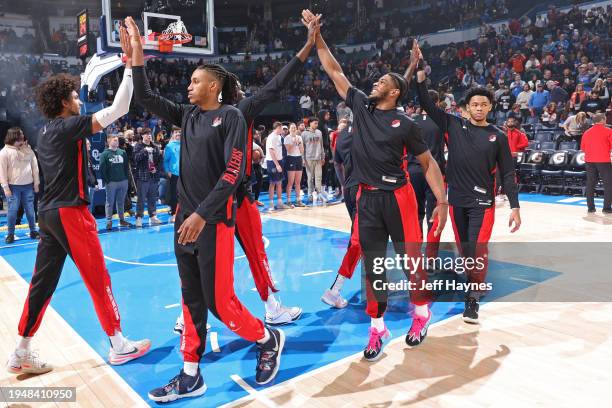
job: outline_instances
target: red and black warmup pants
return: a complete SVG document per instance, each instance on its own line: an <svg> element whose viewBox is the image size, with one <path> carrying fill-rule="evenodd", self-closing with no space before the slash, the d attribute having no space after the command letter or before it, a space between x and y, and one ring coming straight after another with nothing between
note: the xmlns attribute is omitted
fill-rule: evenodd
<svg viewBox="0 0 612 408"><path fill-rule="evenodd" d="M461 256L465 258L483 258L482 263L484 267L480 268L476 267L466 269L468 283L482 283L485 281L488 264L488 245L492 232L495 216L495 206L487 207L457 207L451 205L449 210L454 232L456 243ZM478 291L472 291L467 295L479 299L482 292Z"/></svg>
<svg viewBox="0 0 612 408"><path fill-rule="evenodd" d="M387 282L386 272L378 274L374 272L374 259L387 257L387 244L390 236L396 253L402 256L406 254L409 258L422 258L421 251L422 235L418 223L418 208L411 183L407 184L393 191L374 189L365 185L361 185L357 195L357 214L354 228L358 230L359 241L362 248L366 279L367 314L373 318L378 318L384 315L387 307L388 292L384 286ZM416 271L410 271L409 279L417 289L421 287L422 281L427 280L420 260ZM428 303L429 295L424 291L416 290L410 293L412 304L423 305Z"/></svg>
<svg viewBox="0 0 612 408"><path fill-rule="evenodd" d="M243 182L238 189L237 194L237 208L235 226L235 235L245 254L260 297L264 302L268 299L269 291L277 292L271 273L267 256L264 245L263 239L262 224L260 214L254 200Z"/></svg>
<svg viewBox="0 0 612 408"><path fill-rule="evenodd" d="M231 330L246 340L254 342L264 337L264 325L262 321L254 317L241 303L235 294L233 273L234 257L234 227L230 227L223 223L206 225L195 243L187 245L178 244L178 228L188 216L179 206L175 227L174 245L181 282L183 309L185 327L181 338L181 349L185 362L199 362L205 349L207 315L209 310Z"/></svg>
<svg viewBox="0 0 612 408"><path fill-rule="evenodd" d="M357 196L359 187L358 185L347 188L345 192L345 203L351 219L351 234L345 255L344 255L338 274L349 279L352 277L358 263L361 258L361 247L359 241L359 235L358 231L355 227L357 218Z"/></svg>
<svg viewBox="0 0 612 408"><path fill-rule="evenodd" d="M66 207L44 211L39 214L40 240L38 246L34 272L18 328L19 336L32 337L39 328L45 311L58 284L67 254L71 257L77 267L92 298L98 318L106 334L110 336L120 330L120 317L117 305L112 292L110 277L107 271L97 232L97 224L86 205L75 207Z"/></svg>
<svg viewBox="0 0 612 408"><path fill-rule="evenodd" d="M427 224L426 248L425 253L428 258L434 258L438 256L441 234L436 237L434 233L438 226L438 221L437 217L433 222L430 221L434 210L437 204L437 200L426 179L422 170L414 171L414 170L409 171L410 180L414 190L418 206L419 225L422 232L423 220L426 216Z"/></svg>

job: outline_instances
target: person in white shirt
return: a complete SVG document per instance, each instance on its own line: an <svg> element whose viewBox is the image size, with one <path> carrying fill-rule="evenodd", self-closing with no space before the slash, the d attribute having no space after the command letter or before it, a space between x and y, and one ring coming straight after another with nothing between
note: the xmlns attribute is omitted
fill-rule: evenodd
<svg viewBox="0 0 612 408"><path fill-rule="evenodd" d="M283 170L281 164L283 158L282 145L282 124L276 121L273 125L273 132L266 138L266 165L269 182L269 200L270 198L269 210L278 209L284 209L291 208L282 203L282 186ZM277 194L277 205L274 207L274 193L275 189Z"/></svg>
<svg viewBox="0 0 612 408"><path fill-rule="evenodd" d="M306 92L305 94L301 96L299 102L302 112L303 117L308 117L312 115L312 107L313 103L311 98Z"/></svg>
<svg viewBox="0 0 612 408"><path fill-rule="evenodd" d="M302 157L304 153L304 147L302 138L295 123L291 123L289 127L289 134L284 139L284 143L287 152L287 156L285 159L285 167L287 171L287 176L288 180L286 188L287 205L290 205L292 187L295 186L296 201L295 206L300 207L305 207L301 200L301 181L303 170L303 161Z"/></svg>

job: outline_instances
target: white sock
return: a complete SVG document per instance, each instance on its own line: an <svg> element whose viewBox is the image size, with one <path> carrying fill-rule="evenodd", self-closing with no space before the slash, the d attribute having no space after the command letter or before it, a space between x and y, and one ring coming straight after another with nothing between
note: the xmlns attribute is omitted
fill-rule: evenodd
<svg viewBox="0 0 612 408"><path fill-rule="evenodd" d="M263 338L257 341L257 343L261 344L265 344L270 338L270 334L268 329L266 327L265 329L265 333Z"/></svg>
<svg viewBox="0 0 612 408"><path fill-rule="evenodd" d="M19 337L19 340L17 346L17 350L28 351L30 350L30 342L32 338L30 337Z"/></svg>
<svg viewBox="0 0 612 408"><path fill-rule="evenodd" d="M383 317L379 317L381 318L371 318L371 327L377 328L376 329L377 331L382 332L384 329L385 331L385 325Z"/></svg>
<svg viewBox="0 0 612 408"><path fill-rule="evenodd" d="M111 344L114 351L121 351L123 350L125 346L126 340L122 333L120 331L116 331L115 335L109 337L110 339Z"/></svg>
<svg viewBox="0 0 612 408"><path fill-rule="evenodd" d="M276 310L277 306L277 302L273 294L269 294L267 299L265 303L265 306L266 312L270 312Z"/></svg>
<svg viewBox="0 0 612 408"><path fill-rule="evenodd" d="M422 317L428 317L429 313L428 312L428 305L414 305L415 314Z"/></svg>
<svg viewBox="0 0 612 408"><path fill-rule="evenodd" d="M185 360L183 369L184 373L188 375L193 377L197 375L199 364L200 363L194 362L186 362Z"/></svg>
<svg viewBox="0 0 612 408"><path fill-rule="evenodd" d="M344 282L346 279L345 277L339 274L338 274L336 279L333 285L332 286L331 291L335 293L335 294L339 294L343 286Z"/></svg>

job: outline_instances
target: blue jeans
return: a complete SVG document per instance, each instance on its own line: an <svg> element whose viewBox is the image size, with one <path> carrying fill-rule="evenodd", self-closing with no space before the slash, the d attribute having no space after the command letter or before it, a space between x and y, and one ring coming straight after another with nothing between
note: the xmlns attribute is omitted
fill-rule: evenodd
<svg viewBox="0 0 612 408"><path fill-rule="evenodd" d="M20 205L22 205L29 225L30 231L36 231L36 225L34 209L34 191L33 184L26 185L9 185L12 194L11 197L7 197L8 203L7 223L8 227L8 234L14 234L17 215Z"/></svg>

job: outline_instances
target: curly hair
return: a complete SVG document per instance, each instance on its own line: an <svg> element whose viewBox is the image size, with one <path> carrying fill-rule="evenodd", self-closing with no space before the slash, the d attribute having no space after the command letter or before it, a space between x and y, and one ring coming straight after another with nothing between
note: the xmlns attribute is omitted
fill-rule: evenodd
<svg viewBox="0 0 612 408"><path fill-rule="evenodd" d="M494 99L492 93L487 89L483 87L473 87L466 92L463 98L465 102L466 105L469 105L471 100L474 96L481 96L486 97L489 101L489 103L492 103Z"/></svg>
<svg viewBox="0 0 612 408"><path fill-rule="evenodd" d="M39 108L45 116L51 119L60 115L63 109L62 101L70 99L72 91L79 91L80 80L77 77L66 74L59 74L51 77L46 81L39 85L36 90L36 96L37 104Z"/></svg>

